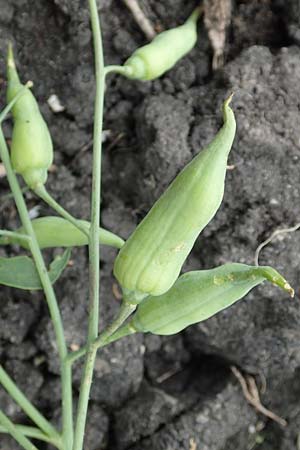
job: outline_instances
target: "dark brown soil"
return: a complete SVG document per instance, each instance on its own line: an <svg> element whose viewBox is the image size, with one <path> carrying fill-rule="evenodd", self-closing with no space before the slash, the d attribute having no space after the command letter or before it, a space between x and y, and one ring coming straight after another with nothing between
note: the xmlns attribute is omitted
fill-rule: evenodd
<svg viewBox="0 0 300 450"><path fill-rule="evenodd" d="M113 75L107 86L105 128L109 133L104 145L102 224L126 238L183 165L211 139L221 122L220 107L225 96L234 89L238 131L229 162L236 168L228 172L225 199L216 217L199 238L184 270L214 267L228 261L252 263L256 246L278 227L291 226L300 221L300 93L300 8L298 0L235 0L226 50L226 67L214 74L211 69L212 52L204 26L199 24L199 40L196 48L162 79L147 83L137 83ZM271 286L265 285L249 294L246 299L209 320L172 337L132 336L114 344L98 354L85 450L251 450L295 450L300 424L300 310L299 306L300 244L298 232L276 241L262 252L261 263L274 266L286 276L296 289L296 297L293 301ZM55 145L55 169L49 176L49 191L77 217L88 218L91 177L91 149L94 89L91 40L87 0L0 0L0 95L4 105L6 48L8 39L13 41L22 78L34 80L35 91L51 129ZM2 288L0 295L0 357L7 370L48 417L58 422L60 404L59 373L52 327L42 295ZM82 248L73 250L74 265L66 270L56 286L65 325L68 343L79 345L84 342L87 323L87 250ZM118 0L101 0L101 4L106 63L120 63L146 41L127 10ZM247 404L240 387L230 370L232 364L256 377L258 385L267 384L260 397L264 405L287 420L288 426L283 428L257 413ZM197 2L192 0L139 1L155 25L167 28L184 21ZM114 250L102 248L101 326L112 318L119 304L112 294ZM19 222L13 202L0 200L0 227L13 229ZM24 420L21 411L0 388L0 404L17 423ZM57 94L66 109L55 115L48 107L47 100L51 94ZM26 194L29 208L39 207L40 215L51 212L31 194ZM0 434L0 450L15 450L19 448L12 440ZM74 395L77 396L81 365L74 369ZM0 180L1 198L8 193L6 178ZM0 249L1 255L16 253L17 249ZM5 133L10 136L11 124L6 122Z"/></svg>

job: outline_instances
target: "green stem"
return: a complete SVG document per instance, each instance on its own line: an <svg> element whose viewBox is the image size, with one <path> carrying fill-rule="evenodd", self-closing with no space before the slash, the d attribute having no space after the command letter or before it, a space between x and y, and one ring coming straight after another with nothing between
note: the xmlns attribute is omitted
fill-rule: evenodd
<svg viewBox="0 0 300 450"><path fill-rule="evenodd" d="M9 239L6 240L5 238L13 238L15 239L24 241L28 243L30 242L30 237L26 235L19 233L6 230L0 230L0 240L0 245L4 245L9 244ZM1 238L2 237L3 235L3 238Z"/></svg>
<svg viewBox="0 0 300 450"><path fill-rule="evenodd" d="M91 210L91 223L89 239L89 316L88 337L87 341L89 349L87 354L82 376L77 414L76 422L75 435L73 450L82 450L83 446L84 434L90 392L97 349L93 348L93 341L98 337L99 316L100 262L100 248L98 244L98 230L100 223L101 181L101 165L103 117L105 82L104 61L101 29L96 0L89 0L89 4L93 37L94 47L96 86L94 125L93 148L93 170L92 187Z"/></svg>
<svg viewBox="0 0 300 450"><path fill-rule="evenodd" d="M10 193L8 194L7 194L1 197L1 202L2 204L8 200L13 199L13 195L14 194ZM29 191L31 189L27 186L26 186L22 188L21 191L23 194Z"/></svg>
<svg viewBox="0 0 300 450"><path fill-rule="evenodd" d="M202 4L200 5L194 9L194 10L187 20L186 23L188 22L192 22L196 23L201 15L204 13L204 8Z"/></svg>
<svg viewBox="0 0 300 450"><path fill-rule="evenodd" d="M35 193L46 203L60 215L71 223L88 237L89 237L89 233L85 226L84 226L75 218L69 213L59 204L56 201L48 192L44 186L39 186L39 187L35 189Z"/></svg>
<svg viewBox="0 0 300 450"><path fill-rule="evenodd" d="M26 83L26 84L16 95L8 104L2 111L0 114L0 125L4 121L8 114L11 110L15 104L19 99L27 90L33 86L33 83L30 81Z"/></svg>
<svg viewBox="0 0 300 450"><path fill-rule="evenodd" d="M109 344L123 337L127 336L136 332L134 329L127 326L120 328L128 317L136 309L136 305L131 305L124 303L121 307L118 316L108 328L93 342L93 346L95 346L96 350ZM71 353L69 353L68 360L69 363L72 364L78 359L87 353L88 349L88 344L78 350Z"/></svg>
<svg viewBox="0 0 300 450"><path fill-rule="evenodd" d="M30 249L37 268L47 301L50 314L54 328L57 342L60 361L60 365L62 384L62 400L63 422L63 431L66 450L71 448L73 440L73 425L72 402L72 376L70 366L65 363L68 353L67 347L64 335L63 325L54 290L50 280L32 225L22 193L17 179L11 165L7 145L2 131L0 128L0 155L6 170L8 180L13 194L23 227L28 235L31 239L30 244Z"/></svg>
<svg viewBox="0 0 300 450"><path fill-rule="evenodd" d="M43 433L40 429L33 427L22 425L14 425L16 430L20 432L24 435L24 436L38 440L48 443L49 443L62 450L62 443L57 439L50 437ZM7 428L3 426L0 426L0 434L4 434L8 432Z"/></svg>
<svg viewBox="0 0 300 450"><path fill-rule="evenodd" d="M0 410L0 424L2 424L10 435L26 450L38 450L36 446L30 442L28 438L23 434L21 430L17 428L11 420L6 416L2 410Z"/></svg>
<svg viewBox="0 0 300 450"><path fill-rule="evenodd" d="M33 405L16 385L1 365L0 366L0 382L4 388L9 394L13 399L22 409L33 422L45 433L56 438L60 437L58 433L55 429Z"/></svg>
<svg viewBox="0 0 300 450"><path fill-rule="evenodd" d="M108 74L113 73L117 73L122 75L126 77L130 77L131 76L133 71L131 67L116 65L109 65L104 68L105 77Z"/></svg>

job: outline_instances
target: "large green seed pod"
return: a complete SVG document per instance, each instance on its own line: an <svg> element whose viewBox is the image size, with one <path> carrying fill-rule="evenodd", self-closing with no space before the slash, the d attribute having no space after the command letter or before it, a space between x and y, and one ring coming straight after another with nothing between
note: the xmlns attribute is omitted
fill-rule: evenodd
<svg viewBox="0 0 300 450"><path fill-rule="evenodd" d="M26 90L12 108L12 112L14 123L11 146L11 157L12 165L15 171L22 175L27 185L33 189L40 185L46 184L47 176L47 172L53 160L53 148L50 134L47 126L39 110L38 104L30 90ZM12 49L11 45L8 52L7 71L8 82L7 97L9 103L24 86L21 83L15 65Z"/></svg>
<svg viewBox="0 0 300 450"><path fill-rule="evenodd" d="M129 329L141 332L149 332L161 335L169 335L177 333L192 324L205 320L236 302L247 294L254 287L267 280L289 292L293 297L294 291L284 278L275 270L270 267L255 267L234 263L224 265L214 269L201 271L190 272L180 276L171 289L163 295L154 297L150 296L139 305L137 311L129 324Z"/></svg>
<svg viewBox="0 0 300 450"><path fill-rule="evenodd" d="M40 248L66 247L83 246L88 244L88 237L76 227L68 221L63 218L52 216L35 219L31 222ZM100 227L99 230L99 240L100 244L107 245L117 248L121 248L124 244L124 240L110 231ZM14 237L0 237L0 244L4 245L11 244L18 244L25 248L28 248L28 242ZM91 224L84 220L78 220L78 223L85 228L88 233ZM25 230L22 227L16 231L21 234L25 234Z"/></svg>
<svg viewBox="0 0 300 450"><path fill-rule="evenodd" d="M136 50L129 59L125 62L124 66L128 69L128 77L134 79L145 80L152 80L159 77L171 68L196 45L197 37L197 20L200 14L200 8L197 8L185 23L178 27L162 32L155 37L152 42Z"/></svg>
<svg viewBox="0 0 300 450"><path fill-rule="evenodd" d="M236 126L233 112L229 106L231 97L225 101L223 108L224 125L210 144L195 157L179 174L155 204L127 241L117 256L114 267L114 273L122 288L127 301L137 303L148 295L160 295L169 290L178 277L182 266L187 256L190 252L198 235L214 216L220 206L224 192L224 182L226 173L227 159L234 138Z"/></svg>

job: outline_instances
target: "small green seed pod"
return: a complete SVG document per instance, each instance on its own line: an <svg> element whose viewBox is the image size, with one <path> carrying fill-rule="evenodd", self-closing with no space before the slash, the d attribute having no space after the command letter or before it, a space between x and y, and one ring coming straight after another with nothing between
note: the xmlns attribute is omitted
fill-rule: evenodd
<svg viewBox="0 0 300 450"><path fill-rule="evenodd" d="M46 184L47 176L47 172L53 161L53 149L51 137L47 126L39 110L38 104L30 90L26 90L12 108L12 112L14 123L11 146L11 159L14 170L22 176L29 187L33 189L40 185ZM9 103L24 86L20 82L16 68L13 55L12 47L9 45L7 67L8 86L7 93L7 100Z"/></svg>
<svg viewBox="0 0 300 450"><path fill-rule="evenodd" d="M267 280L283 289L293 296L294 291L284 278L275 270L270 267L253 267L242 264L232 263L209 270L190 272L180 276L171 289L163 295L155 297L150 296L139 305L137 311L129 324L129 329L134 329L139 332L149 332L160 335L169 335L177 333L192 324L205 320L231 305L243 297L254 287Z"/></svg>
<svg viewBox="0 0 300 450"><path fill-rule="evenodd" d="M88 237L81 231L68 221L63 218L52 216L35 219L31 222L40 248L67 247L83 246L88 244ZM100 244L107 245L117 248L121 248L124 244L124 240L113 233L103 228L99 228L99 240ZM28 243L22 239L3 237L0 240L0 244L18 244L25 248L28 248ZM83 220L79 220L77 221L89 231L90 223ZM25 234L23 227L17 230L17 233Z"/></svg>
<svg viewBox="0 0 300 450"><path fill-rule="evenodd" d="M233 112L229 106L231 97L225 101L223 108L224 125L210 144L195 157L179 174L155 204L127 241L117 256L114 267L114 273L123 290L127 302L138 303L148 295L160 295L169 290L178 277L182 266L187 256L190 252L198 235L214 216L220 206L223 196L228 154L231 148L235 133L236 126Z"/></svg>
<svg viewBox="0 0 300 450"><path fill-rule="evenodd" d="M199 6L183 25L163 32L157 35L152 42L136 50L129 59L125 62L124 66L128 69L128 77L134 79L145 80L143 81L156 79L170 69L195 46L197 39L197 20L201 11Z"/></svg>

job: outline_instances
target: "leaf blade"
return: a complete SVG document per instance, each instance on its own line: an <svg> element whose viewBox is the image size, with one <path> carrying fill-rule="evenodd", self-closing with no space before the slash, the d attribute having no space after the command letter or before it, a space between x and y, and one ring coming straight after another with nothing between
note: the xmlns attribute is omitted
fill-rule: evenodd
<svg viewBox="0 0 300 450"><path fill-rule="evenodd" d="M36 268L33 259L27 256L18 256L9 258L1 257L0 260L0 284L7 286L25 290L39 290L43 289L41 284L39 275ZM71 249L67 249L62 255L55 258L51 263L48 273L52 284L56 282L66 267L70 258L71 253Z"/></svg>

